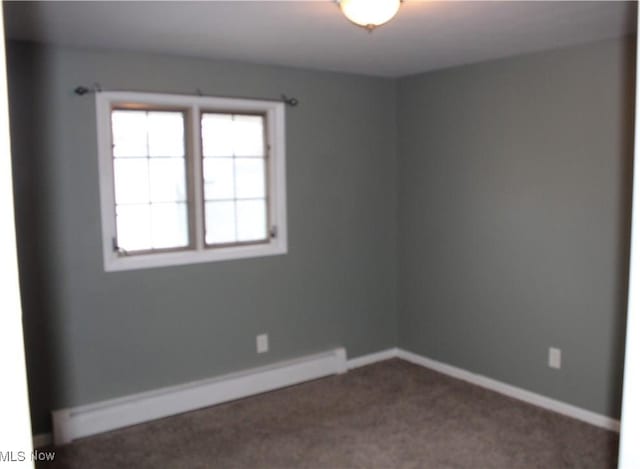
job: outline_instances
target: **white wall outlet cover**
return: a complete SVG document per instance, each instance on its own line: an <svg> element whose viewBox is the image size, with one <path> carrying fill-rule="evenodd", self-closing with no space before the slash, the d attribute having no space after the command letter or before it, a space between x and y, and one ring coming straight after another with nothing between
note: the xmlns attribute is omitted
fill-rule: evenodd
<svg viewBox="0 0 640 469"><path fill-rule="evenodd" d="M548 362L548 366L555 369L560 369L561 367L561 349L553 347L549 348Z"/></svg>
<svg viewBox="0 0 640 469"><path fill-rule="evenodd" d="M261 334L256 337L256 345L257 353L263 353L268 352L269 348L268 338L268 334Z"/></svg>

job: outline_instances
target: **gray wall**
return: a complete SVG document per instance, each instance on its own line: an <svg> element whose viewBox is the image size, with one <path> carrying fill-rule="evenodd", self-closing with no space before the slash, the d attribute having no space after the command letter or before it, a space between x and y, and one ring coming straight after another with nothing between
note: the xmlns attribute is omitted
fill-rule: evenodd
<svg viewBox="0 0 640 469"><path fill-rule="evenodd" d="M610 416L619 416L627 271L633 112L633 42L614 40L584 46L446 70L402 79L398 86L399 290L399 345L411 351ZM557 346L563 350L563 370L555 371L546 366L548 346Z"/></svg>
<svg viewBox="0 0 640 469"><path fill-rule="evenodd" d="M34 432L49 430L49 410L86 403L216 375L344 345L352 357L396 345L395 250L396 171L395 150L395 88L392 80L160 56L84 51L11 42L8 53L16 200L27 351ZM198 88L207 94L251 96L270 98L285 93L300 99L300 107L287 109L287 153L289 253L284 256L105 274L102 268L94 101L91 96L77 97L71 92L76 85L97 82L108 88L168 92L191 92ZM266 330L270 335L271 353L256 356L255 335Z"/></svg>
<svg viewBox="0 0 640 469"><path fill-rule="evenodd" d="M48 431L50 409L81 404L211 376L343 345L353 357L396 346L610 416L618 416L622 362L629 224L633 105L633 42L616 40L392 80L172 57L78 50L11 42L8 57L16 203L30 389L35 432ZM275 97L284 92L301 100L300 108L287 108L287 165L290 252L286 256L115 273L103 273L101 258L94 99L74 96L73 87L96 81L109 88L185 92L199 88L209 94ZM545 366L548 346L563 348L563 370L554 371ZM255 334L269 332L272 351L263 357L255 354Z"/></svg>

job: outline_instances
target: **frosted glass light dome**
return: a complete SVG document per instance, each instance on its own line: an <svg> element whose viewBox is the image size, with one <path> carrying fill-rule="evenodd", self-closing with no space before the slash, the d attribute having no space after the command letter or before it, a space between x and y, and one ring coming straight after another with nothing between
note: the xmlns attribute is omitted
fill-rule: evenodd
<svg viewBox="0 0 640 469"><path fill-rule="evenodd" d="M400 6L401 0L340 0L339 4L345 16L352 22L369 30L373 30L374 28L387 22L393 18L397 13Z"/></svg>

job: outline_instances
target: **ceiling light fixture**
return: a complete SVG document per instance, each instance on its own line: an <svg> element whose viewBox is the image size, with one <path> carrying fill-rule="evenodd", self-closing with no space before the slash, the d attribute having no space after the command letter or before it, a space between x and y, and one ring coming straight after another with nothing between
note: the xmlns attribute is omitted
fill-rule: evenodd
<svg viewBox="0 0 640 469"><path fill-rule="evenodd" d="M400 7L401 0L337 0L344 15L352 22L370 31L392 19L397 13Z"/></svg>

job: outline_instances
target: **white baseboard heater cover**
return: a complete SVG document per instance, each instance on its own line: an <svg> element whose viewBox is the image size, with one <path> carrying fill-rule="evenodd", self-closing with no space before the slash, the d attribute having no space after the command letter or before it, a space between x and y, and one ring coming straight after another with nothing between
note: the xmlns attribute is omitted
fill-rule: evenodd
<svg viewBox="0 0 640 469"><path fill-rule="evenodd" d="M330 351L218 377L160 389L78 407L57 410L52 413L54 440L55 445L66 444L76 439L193 410L253 395L347 371L346 352L344 348L337 348Z"/></svg>

